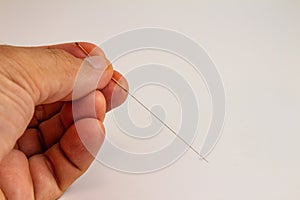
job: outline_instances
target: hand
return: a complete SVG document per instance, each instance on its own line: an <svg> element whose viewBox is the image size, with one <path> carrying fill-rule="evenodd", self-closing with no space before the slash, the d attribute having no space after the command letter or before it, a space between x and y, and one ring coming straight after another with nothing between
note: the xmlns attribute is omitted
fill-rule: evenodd
<svg viewBox="0 0 300 200"><path fill-rule="evenodd" d="M104 139L104 128L102 123L106 112L122 103L126 97L126 93L111 81L112 76L127 88L127 82L119 73L113 70L112 65L108 62L100 49L95 50L107 64L96 69L91 67L83 71L82 81L99 80L95 88L85 89L77 96L72 105L72 94L74 84L85 54L74 44L64 44L55 46L23 48L25 47L0 46L0 199L56 199L81 175L85 172L92 162ZM80 43L89 52L95 49L95 45L87 43ZM72 106L76 106L77 114L73 117Z"/></svg>

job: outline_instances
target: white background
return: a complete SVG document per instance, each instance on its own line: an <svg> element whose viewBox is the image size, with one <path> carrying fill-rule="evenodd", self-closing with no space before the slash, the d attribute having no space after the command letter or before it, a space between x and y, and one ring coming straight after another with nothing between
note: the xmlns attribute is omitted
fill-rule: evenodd
<svg viewBox="0 0 300 200"><path fill-rule="evenodd" d="M183 33L192 38L204 47L217 66L223 80L226 92L226 119L222 136L214 151L209 157L209 164L199 161L191 151L173 165L157 172L143 175L134 175L117 172L98 163L94 163L87 173L72 186L61 199L99 199L116 200L123 199L138 200L169 199L178 200L185 199L194 200L198 199L213 200L251 200L255 199L268 200L300 200L300 90L300 4L299 0L262 0L242 1L238 0L190 1L174 1L169 0L137 1L106 0L98 1L30 1L0 0L0 41L7 44L18 45L40 45L73 41L89 41L99 44L113 35L138 27L152 26L172 29Z"/></svg>

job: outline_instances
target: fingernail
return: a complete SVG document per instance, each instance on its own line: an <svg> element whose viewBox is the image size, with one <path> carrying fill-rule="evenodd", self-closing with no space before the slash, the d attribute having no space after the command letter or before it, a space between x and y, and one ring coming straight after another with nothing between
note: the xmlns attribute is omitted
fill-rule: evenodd
<svg viewBox="0 0 300 200"><path fill-rule="evenodd" d="M103 70L105 70L108 66L109 64L105 58L101 56L89 56L91 57L87 57L86 60L94 69Z"/></svg>

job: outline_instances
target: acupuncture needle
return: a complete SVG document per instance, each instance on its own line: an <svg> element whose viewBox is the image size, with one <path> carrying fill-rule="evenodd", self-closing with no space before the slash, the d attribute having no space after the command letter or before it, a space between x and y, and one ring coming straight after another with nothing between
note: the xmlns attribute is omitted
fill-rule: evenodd
<svg viewBox="0 0 300 200"><path fill-rule="evenodd" d="M130 96L132 98L146 110L153 116L162 124L168 129L179 139L188 147L202 159L206 162L208 163L208 160L203 156L192 146L186 141L178 134L167 124L162 120L146 106L137 98L132 94L131 94L127 88L126 88L113 77L112 76L111 80ZM76 46L78 46L86 56L90 57L90 55L84 47L77 42L75 42Z"/></svg>

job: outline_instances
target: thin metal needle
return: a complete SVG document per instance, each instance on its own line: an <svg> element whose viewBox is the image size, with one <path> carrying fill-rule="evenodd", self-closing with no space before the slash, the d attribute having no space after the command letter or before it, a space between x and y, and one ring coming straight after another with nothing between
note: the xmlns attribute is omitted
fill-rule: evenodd
<svg viewBox="0 0 300 200"><path fill-rule="evenodd" d="M133 95L123 86L113 77L110 79L113 81L123 90L132 98L138 103L146 110L158 120L167 128L178 138L185 144L193 151L202 159L208 163L208 160L203 156L192 146L187 142L179 135L168 125L163 121L154 113L147 107L138 99ZM90 56L86 49L81 46L78 42L75 42L75 44L87 55L85 56Z"/></svg>

